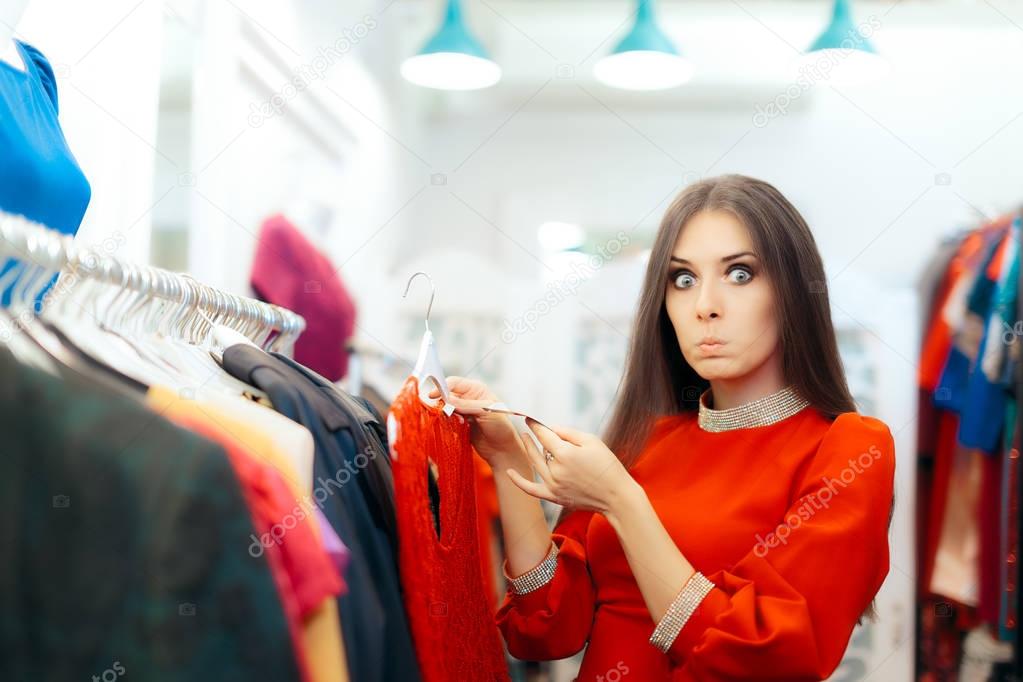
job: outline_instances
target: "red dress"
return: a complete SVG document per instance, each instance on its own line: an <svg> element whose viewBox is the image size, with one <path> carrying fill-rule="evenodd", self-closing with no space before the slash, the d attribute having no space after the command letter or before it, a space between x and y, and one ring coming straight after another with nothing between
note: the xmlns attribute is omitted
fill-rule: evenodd
<svg viewBox="0 0 1023 682"><path fill-rule="evenodd" d="M469 439L469 424L460 414L445 415L440 406L430 407L419 400L417 379L410 377L389 409L399 424L392 448L399 541L399 566L406 608L423 682L495 682L509 679L504 651L493 617L493 598L485 587L477 522L475 454ZM435 529L428 493L428 463L431 458L438 468L437 484L440 492L440 539Z"/></svg>
<svg viewBox="0 0 1023 682"><path fill-rule="evenodd" d="M693 412L657 419L642 455L630 471L642 487L665 527L687 560L716 585L664 655L647 641L655 628L614 530L601 514L574 511L557 527L553 538L561 550L553 580L538 590L517 597L509 590L497 618L512 655L529 660L564 658L587 646L578 681L619 679L721 682L732 680L771 679L789 682L825 679L836 669L846 649L852 630L889 572L888 519L894 484L894 442L886 424L876 419L849 412L831 421L810 406L776 424L717 432L702 431Z"/></svg>

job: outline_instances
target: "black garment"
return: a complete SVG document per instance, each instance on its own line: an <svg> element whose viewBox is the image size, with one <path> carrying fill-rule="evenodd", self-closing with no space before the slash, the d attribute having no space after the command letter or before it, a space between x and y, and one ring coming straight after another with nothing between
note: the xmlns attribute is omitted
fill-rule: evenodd
<svg viewBox="0 0 1023 682"><path fill-rule="evenodd" d="M398 545L393 472L387 444L386 431L382 419L370 403L363 398L352 396L338 388L334 383L312 370L281 354L271 353L274 357L303 376L337 407L326 409L332 414L340 414L345 424L349 425L359 452L374 452L377 456L371 458L365 470L367 500L379 521L386 530L393 551L396 557Z"/></svg>
<svg viewBox="0 0 1023 682"><path fill-rule="evenodd" d="M366 432L382 426L372 412L351 405L352 413L341 407L345 400L315 383L306 373L252 346L236 345L223 352L223 366L231 375L267 392L276 410L307 428L312 433L315 445L313 498L352 554L346 575L349 591L338 600L351 680L417 682L420 676L402 599L396 557L379 499L371 499L377 483L370 481L380 465L391 465L385 445L381 451L380 439L369 439Z"/></svg>
<svg viewBox="0 0 1023 682"><path fill-rule="evenodd" d="M373 463L387 469L379 473L382 483L376 485L385 489L389 501L386 510L383 510L396 557L398 553L398 521L395 515L394 486L394 472L391 467L391 459L387 444L387 429L384 425L384 418L369 399L362 396L354 396L339 389L337 384L292 359L278 353L272 353L273 357L302 372L329 396L346 410L352 410L356 421L361 424L366 438L365 445L372 448L378 448L388 456L373 459ZM434 513L434 528L437 532L437 537L441 536L441 492L437 485L437 476L427 463L427 489L430 495L430 508ZM365 447L360 442L360 448Z"/></svg>
<svg viewBox="0 0 1023 682"><path fill-rule="evenodd" d="M176 427L134 399L72 377L64 381L19 363L0 345L0 431L4 433L0 469L0 680L87 680L111 671L147 681L298 680L300 676L287 624L268 565L247 553L254 527L233 469L220 447Z"/></svg>

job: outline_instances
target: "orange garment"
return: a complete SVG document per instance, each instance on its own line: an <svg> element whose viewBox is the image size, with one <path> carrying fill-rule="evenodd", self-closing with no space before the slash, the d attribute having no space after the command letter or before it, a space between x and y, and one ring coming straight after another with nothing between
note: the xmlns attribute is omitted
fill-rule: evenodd
<svg viewBox="0 0 1023 682"><path fill-rule="evenodd" d="M301 477L290 463L293 458L277 449L274 437L264 431L265 426L248 419L238 419L234 413L228 413L219 402L184 399L172 389L154 384L147 393L147 402L155 411L187 428L199 428L201 434L221 442L229 440L246 455L278 472L295 503L284 506L284 515L271 521L286 529L287 516L293 516L293 522L302 524L301 532L286 532L282 541L297 543L307 537L315 540L328 564L333 568L320 541L320 531L313 518L314 501L310 499L310 492L302 489ZM291 590L298 596L301 631L298 643L311 682L346 682L349 678L335 595L344 587L343 579L338 580L336 589L326 570L324 580L293 585Z"/></svg>
<svg viewBox="0 0 1023 682"><path fill-rule="evenodd" d="M665 655L647 641L655 628L614 529L602 515L581 510L568 514L552 535L560 550L553 581L520 597L509 590L497 618L512 655L539 661L570 656L587 644L578 680L588 682L617 676L645 681L720 682L751 679L762 674L787 682L824 680L836 669L846 649L852 630L889 572L888 519L894 484L894 442L887 426L877 419L848 412L831 422L810 406L775 424L714 433L701 430L693 412L658 418L639 460L630 470L682 554L715 585Z"/></svg>
<svg viewBox="0 0 1023 682"><path fill-rule="evenodd" d="M469 441L469 423L459 414L446 415L441 406L430 406L420 401L416 377L409 377L391 406L389 417L398 429L391 442L399 539L399 567L407 612L423 682L492 682L509 679L501 639L493 621L493 601L484 584L477 519L475 453ZM438 468L440 535L438 539L429 499L428 476L430 459Z"/></svg>
<svg viewBox="0 0 1023 682"><path fill-rule="evenodd" d="M495 546L494 529L499 519L499 507L493 473L489 466L479 455L474 453L473 458L475 464L477 517L481 564L488 603L492 611L497 609L499 598L496 584L495 565Z"/></svg>

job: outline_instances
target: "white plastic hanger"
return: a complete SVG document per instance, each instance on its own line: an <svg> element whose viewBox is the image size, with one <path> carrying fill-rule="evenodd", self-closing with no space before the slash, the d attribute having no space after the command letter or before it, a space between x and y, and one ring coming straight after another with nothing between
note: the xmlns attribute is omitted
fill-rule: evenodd
<svg viewBox="0 0 1023 682"><path fill-rule="evenodd" d="M429 320L435 295L435 288L432 280L425 272L416 272L409 279L402 298L406 297L412 282L419 275L425 276L431 286L431 295L426 314L425 323L425 330L421 343L418 358L411 374L417 379L420 391L420 398L427 402L423 397L425 385L430 382L434 383L440 392L443 399L447 399L449 395L445 374L439 358L434 337L429 327ZM449 416L454 410L454 406L445 401L444 411Z"/></svg>
<svg viewBox="0 0 1023 682"><path fill-rule="evenodd" d="M408 280L403 298L407 297L408 292L413 281L416 277L421 275L427 279L431 287L431 294L425 318L425 331L420 346L418 358L410 376L416 377L419 388L419 398L428 404L432 403L424 398L424 386L429 383L435 384L445 402L443 410L447 416L451 416L455 409L454 405L447 401L449 394L445 375L439 357L433 335L429 327L429 319L435 295L435 287L431 278L424 272L416 272ZM397 455L392 447L397 437L398 425L393 413L389 413L387 419L388 440L392 444L391 451L392 458L396 459Z"/></svg>

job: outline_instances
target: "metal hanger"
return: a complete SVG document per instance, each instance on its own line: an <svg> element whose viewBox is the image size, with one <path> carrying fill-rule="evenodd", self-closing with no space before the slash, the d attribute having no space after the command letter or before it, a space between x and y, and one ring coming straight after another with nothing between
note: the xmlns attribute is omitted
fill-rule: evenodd
<svg viewBox="0 0 1023 682"><path fill-rule="evenodd" d="M186 276L149 266L127 262L117 257L75 244L72 238L22 217L0 211L0 263L6 255L17 260L0 279L0 292L12 288L12 309L0 311L0 320L9 320L12 333L7 345L24 357L34 350L25 342L32 341L56 359L53 348L61 351L63 343L35 318L40 317L98 360L145 384L159 383L170 386L196 383L195 378L212 376L208 386L238 391L239 386L247 386L223 373L208 353L211 348L225 347L229 341L253 343L262 348L290 350L306 322L290 310L218 290ZM61 273L57 284L43 297L55 273ZM44 299L43 311L35 310L37 299ZM36 352L41 362L47 360Z"/></svg>

